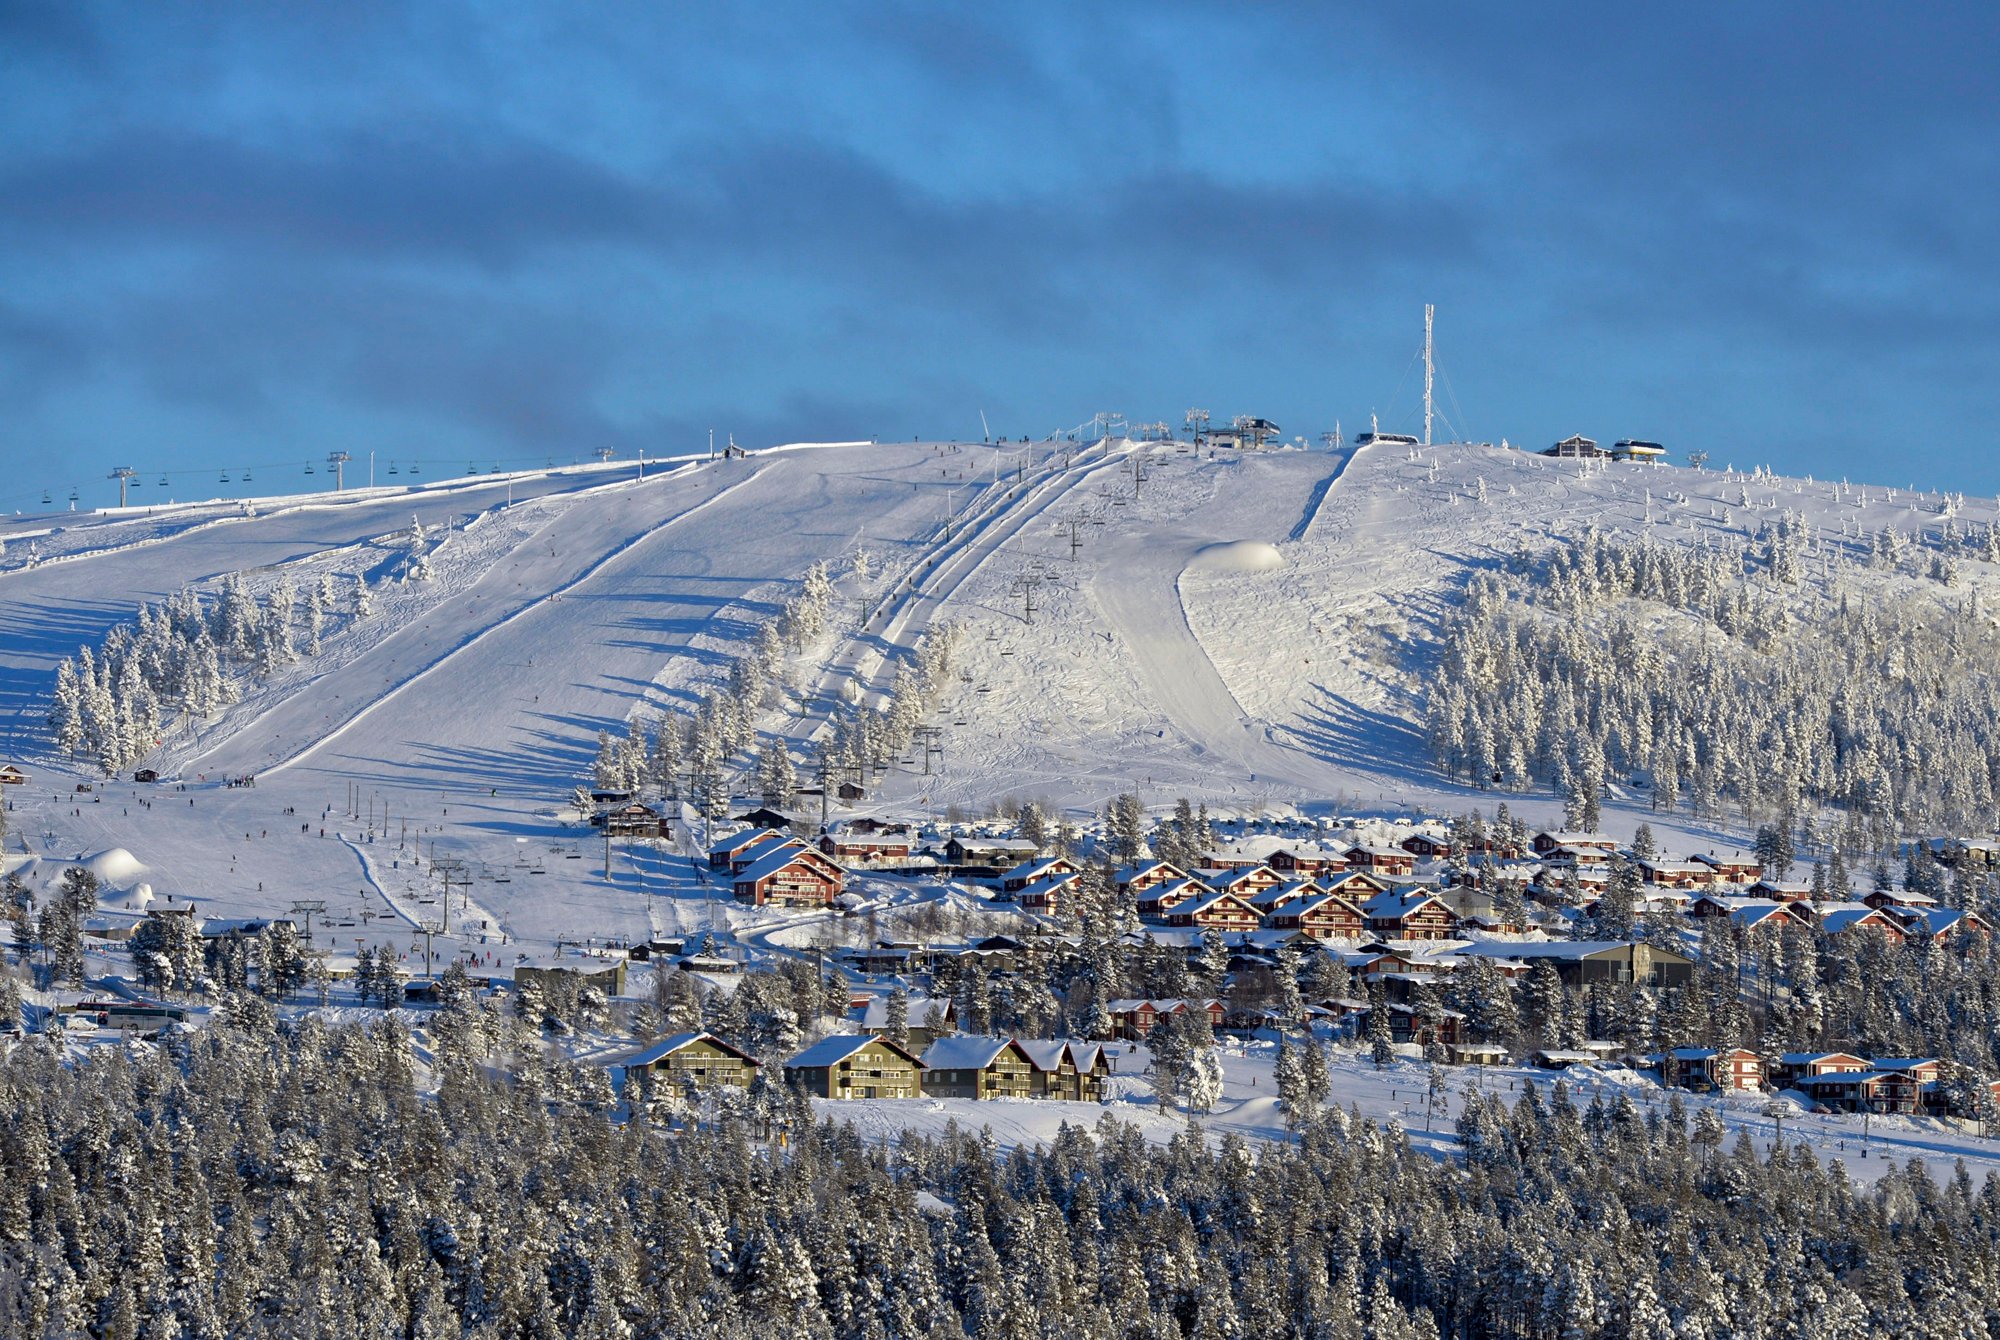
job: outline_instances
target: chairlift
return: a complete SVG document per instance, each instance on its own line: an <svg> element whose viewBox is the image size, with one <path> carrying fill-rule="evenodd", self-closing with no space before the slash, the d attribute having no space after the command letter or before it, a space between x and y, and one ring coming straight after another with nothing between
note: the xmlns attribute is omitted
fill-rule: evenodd
<svg viewBox="0 0 2000 1340"><path fill-rule="evenodd" d="M41 502L45 505L50 505L54 502L50 491L45 489L42 495Z"/></svg>
<svg viewBox="0 0 2000 1340"><path fill-rule="evenodd" d="M395 476L399 473L396 465L392 460L386 473L390 476Z"/></svg>
<svg viewBox="0 0 2000 1340"><path fill-rule="evenodd" d="M411 470L409 473L413 476L421 475L420 463L414 462Z"/></svg>
<svg viewBox="0 0 2000 1340"><path fill-rule="evenodd" d="M231 477L225 469L220 475L219 483L226 484L231 483Z"/></svg>
<svg viewBox="0 0 2000 1340"><path fill-rule="evenodd" d="M73 488L69 496L69 501L72 503L79 501L79 494L75 488Z"/></svg>
<svg viewBox="0 0 2000 1340"><path fill-rule="evenodd" d="M241 482L252 482L252 473L247 467L240 476Z"/></svg>
<svg viewBox="0 0 2000 1340"><path fill-rule="evenodd" d="M477 476L480 472L476 464L469 463L466 472L468 476Z"/></svg>
<svg viewBox="0 0 2000 1340"><path fill-rule="evenodd" d="M159 480L159 487L165 488L169 486L169 479L167 475L163 473Z"/></svg>
<svg viewBox="0 0 2000 1340"><path fill-rule="evenodd" d="M309 460L304 467L304 474L309 475L314 474L314 468Z"/></svg>

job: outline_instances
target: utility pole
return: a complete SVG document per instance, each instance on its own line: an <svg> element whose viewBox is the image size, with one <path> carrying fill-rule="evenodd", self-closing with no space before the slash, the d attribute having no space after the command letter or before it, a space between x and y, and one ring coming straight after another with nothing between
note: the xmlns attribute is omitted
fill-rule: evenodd
<svg viewBox="0 0 2000 1340"><path fill-rule="evenodd" d="M1432 445L1434 363L1433 358L1433 332L1434 306L1426 303L1424 321L1424 422L1423 445L1427 447Z"/></svg>
<svg viewBox="0 0 2000 1340"><path fill-rule="evenodd" d="M1035 593L1042 581L1041 576L1023 573L1015 582L1015 592L1021 596L1024 602L1024 621L1032 627L1035 608Z"/></svg>
<svg viewBox="0 0 2000 1340"><path fill-rule="evenodd" d="M458 858L437 858L434 853L432 861L432 870L439 874L442 884L442 904L443 908L442 929L448 934L451 890L455 881L462 887L469 887L470 880L464 861Z"/></svg>
<svg viewBox="0 0 2000 1340"><path fill-rule="evenodd" d="M328 454L328 462L336 471L336 492L344 490L344 465L351 460L351 455L345 451L335 451Z"/></svg>
<svg viewBox="0 0 2000 1340"><path fill-rule="evenodd" d="M126 506L128 485L136 476L136 472L131 466L118 466L111 471L108 477L117 481L119 489L119 506L122 510Z"/></svg>
<svg viewBox="0 0 2000 1340"><path fill-rule="evenodd" d="M432 976L432 936L447 933L448 928L435 921L426 919L420 922L418 928L424 937L425 968L426 977Z"/></svg>
<svg viewBox="0 0 2000 1340"><path fill-rule="evenodd" d="M307 946L310 948L312 944L312 917L316 914L322 914L327 910L324 900L310 900L292 902L289 911L295 915L303 915Z"/></svg>

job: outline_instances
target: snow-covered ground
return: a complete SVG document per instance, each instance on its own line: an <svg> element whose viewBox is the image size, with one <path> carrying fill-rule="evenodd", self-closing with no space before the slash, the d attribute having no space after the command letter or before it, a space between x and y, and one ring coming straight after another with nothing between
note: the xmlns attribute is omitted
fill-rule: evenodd
<svg viewBox="0 0 2000 1340"><path fill-rule="evenodd" d="M990 1130L999 1146L1050 1144L1063 1124L1088 1127L1107 1115L1140 1128L1151 1141L1166 1142L1195 1119L1213 1139L1232 1133L1254 1141L1289 1139L1274 1088L1275 1042L1224 1040L1220 1046L1225 1081L1223 1097L1210 1112L1190 1114L1178 1106L1161 1110L1144 1075L1150 1062L1144 1045L1117 1044L1106 1103L958 1099L814 1101L820 1113L853 1123L865 1136L887 1140L906 1128L936 1135L949 1121L968 1131ZM1534 1083L1546 1103L1556 1083L1565 1084L1580 1115L1597 1098L1609 1107L1628 1096L1643 1114L1665 1110L1671 1097L1650 1078L1622 1068L1581 1067L1558 1073L1523 1067L1444 1067L1445 1089L1426 1114L1430 1066L1408 1059L1378 1069L1363 1050L1335 1047L1330 1064L1331 1103L1375 1121L1399 1123L1415 1148L1449 1158L1459 1149L1454 1126L1469 1091L1515 1103L1525 1083ZM1963 1160L1976 1184L1989 1172L2000 1172L2000 1139L1981 1138L1969 1125L1930 1118L1875 1117L1864 1127L1858 1115L1814 1116L1787 1104L1781 1121L1771 1116L1772 1099L1758 1095L1681 1095L1686 1117L1712 1110L1723 1124L1725 1150L1746 1133L1762 1155L1781 1132L1787 1144L1806 1143L1822 1162L1841 1158L1856 1181L1867 1183L1916 1157L1938 1177L1950 1176L1956 1160Z"/></svg>
<svg viewBox="0 0 2000 1340"><path fill-rule="evenodd" d="M945 752L875 780L871 810L979 812L1011 796L1092 812L1126 789L1162 807L1183 794L1227 812L1364 814L1510 804L1537 823L1557 817L1553 797L1471 791L1434 773L1418 738L1434 621L1470 572L1585 525L1688 543L1742 541L1790 511L1829 542L1859 548L1869 532L1994 524L1993 502L1742 474L1571 461L1475 446L1238 454L1123 441L1109 444L875 444L773 450L725 460L577 469L300 499L76 516L8 519L0 562L0 748L34 776L11 794L14 848L57 862L122 847L154 890L226 916L285 911L296 898L326 899L333 930L361 940L442 914L419 856L459 856L474 879L446 946L543 953L558 943L791 923L796 914L746 914L714 900L688 860L692 845L635 844L612 859L562 808L587 771L598 730L691 698L741 652L815 559L832 564L841 598L830 637L799 667L801 711L762 723L800 743L848 686L878 691L913 640L940 618L965 626L961 671L937 714ZM146 762L171 780L146 787L51 756L40 720L56 662L132 615L138 603L239 570L260 582L368 575L378 607L199 730L174 730ZM1652 817L1669 849L1741 844L1743 836L1675 826L1614 800L1604 822L1615 832ZM1966 558L1959 598L2000 588L1993 565ZM859 549L873 560L866 580L844 575ZM402 580L421 546L431 578Z"/></svg>

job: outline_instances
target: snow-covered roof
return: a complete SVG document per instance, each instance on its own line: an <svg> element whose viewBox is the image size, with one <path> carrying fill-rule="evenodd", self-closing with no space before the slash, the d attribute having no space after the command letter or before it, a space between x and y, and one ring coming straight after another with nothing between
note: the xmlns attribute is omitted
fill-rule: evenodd
<svg viewBox="0 0 2000 1340"><path fill-rule="evenodd" d="M869 1034L852 1035L837 1034L826 1037L789 1059L785 1064L787 1068L815 1068L832 1066L853 1056L871 1043L879 1043L921 1065L921 1061L906 1050L886 1039Z"/></svg>
<svg viewBox="0 0 2000 1340"><path fill-rule="evenodd" d="M923 1053L922 1062L927 1069L985 1069L1011 1044L1009 1039L970 1035L955 1035L938 1039Z"/></svg>
<svg viewBox="0 0 2000 1340"><path fill-rule="evenodd" d="M1895 925L1893 919L1885 917L1872 908L1865 906L1841 906L1827 909L1822 912L1820 918L1821 929L1829 934L1842 932L1871 918L1877 918L1890 925Z"/></svg>
<svg viewBox="0 0 2000 1340"><path fill-rule="evenodd" d="M690 1031L659 1039L642 1050L613 1060L612 1064L633 1068L649 1066L695 1043L705 1040L753 1065L757 1064L754 1058L723 1040L703 1031Z"/></svg>
<svg viewBox="0 0 2000 1340"><path fill-rule="evenodd" d="M802 858L808 859L807 848L788 846L758 859L731 878L738 883L753 883L775 874Z"/></svg>

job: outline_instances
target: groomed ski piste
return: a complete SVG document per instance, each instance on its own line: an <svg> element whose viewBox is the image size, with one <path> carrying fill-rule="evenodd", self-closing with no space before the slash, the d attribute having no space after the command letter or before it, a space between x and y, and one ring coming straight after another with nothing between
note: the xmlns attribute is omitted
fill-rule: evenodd
<svg viewBox="0 0 2000 1340"><path fill-rule="evenodd" d="M314 937L338 953L386 943L420 967L418 927L445 918L429 863L455 857L469 878L432 950L498 964L698 932L751 952L794 953L855 938L839 914L739 908L697 869L705 829L682 814L675 841L606 847L567 807L605 728L695 700L822 560L840 595L830 635L796 659L793 704L759 723L803 747L835 704L878 695L924 631L948 619L964 629L957 677L936 714L944 751L873 779L860 813L923 817L1031 798L1082 818L1128 790L1161 807L1184 795L1219 814L1367 818L1510 805L1537 824L1560 817L1553 796L1476 791L1445 781L1426 758L1420 728L1435 622L1470 573L1587 527L1684 544L1741 543L1787 512L1832 544L1863 547L1870 532L2000 523L1993 500L1748 473L1716 463L1704 470L1565 460L1486 446L1238 453L1118 439L1107 442L799 444L729 456L578 467L344 493L4 519L0 533L0 755L31 775L12 789L7 869L39 889L77 860L101 869L108 912L170 900L218 917L286 916L300 900L323 901ZM230 572L309 588L324 570L369 581L377 606L205 723L174 723L144 761L162 780L142 785L54 753L42 721L57 662L185 585L207 590ZM987 1122L1032 1140L1098 1109L930 1102L853 1106L863 1123ZM966 887L861 875L849 887L888 920L933 903L973 927L1017 924ZM1277 1132L1266 1050L1233 1054L1218 1127ZM1423 1071L1339 1063L1337 1097L1373 1115L1401 1114ZM1650 820L1670 851L1743 840L1611 794L1604 827L1621 836ZM1926 1128L1877 1132L1909 1154L1996 1164L1992 1144ZM1798 1134L1852 1160L1852 1123L1806 1117ZM1956 599L2000 591L1994 565L1968 561ZM1731 1121L1762 1132L1770 1119L1745 1106Z"/></svg>

